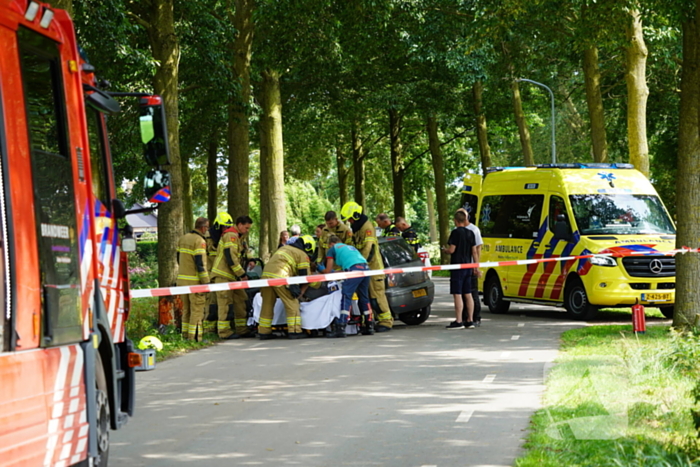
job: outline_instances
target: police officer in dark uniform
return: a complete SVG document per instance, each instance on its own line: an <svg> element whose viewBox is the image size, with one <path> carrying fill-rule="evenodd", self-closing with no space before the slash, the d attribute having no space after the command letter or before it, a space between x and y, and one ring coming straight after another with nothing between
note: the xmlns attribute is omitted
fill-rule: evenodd
<svg viewBox="0 0 700 467"><path fill-rule="evenodd" d="M408 244L412 246L416 252L421 246L418 236L417 232L411 227L403 217L396 218L396 225L402 236L406 240Z"/></svg>
<svg viewBox="0 0 700 467"><path fill-rule="evenodd" d="M401 236L401 232L397 227L391 220L389 216L385 213L382 213L376 216L375 220L378 226L383 229L382 237L397 237Z"/></svg>

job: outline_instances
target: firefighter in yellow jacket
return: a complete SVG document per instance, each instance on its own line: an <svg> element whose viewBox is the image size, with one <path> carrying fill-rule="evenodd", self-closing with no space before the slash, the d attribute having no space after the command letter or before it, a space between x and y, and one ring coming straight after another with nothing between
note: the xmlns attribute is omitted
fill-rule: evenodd
<svg viewBox="0 0 700 467"><path fill-rule="evenodd" d="M177 258L179 269L176 285L181 286L209 284L209 276L206 266L206 245L205 234L209 226L208 219L199 217L195 223L195 229L189 233L182 236L178 241ZM182 334L184 339L202 341L203 335L203 324L206 302L206 292L181 295L183 304L182 327Z"/></svg>
<svg viewBox="0 0 700 467"><path fill-rule="evenodd" d="M272 322L274 315L274 306L277 298L281 299L285 307L288 330L288 338L297 339L306 337L302 330L299 298L307 288L306 284L300 286L296 284L287 286L263 287L261 291L262 303L258 329L260 339L263 340L272 338ZM264 267L262 277L264 279L286 278L296 276L308 275L311 261L315 260L316 250L316 243L312 236L304 235L291 244L283 246L276 250Z"/></svg>
<svg viewBox="0 0 700 467"><path fill-rule="evenodd" d="M249 216L241 216L236 219L236 225L225 230L219 242L216 259L212 271L212 282L221 283L247 279L245 268L241 263L241 257L246 254L242 246L242 237L248 233L253 221ZM223 339L234 339L242 337L254 337L253 333L247 326L246 292L241 289L216 292L217 296L218 316L217 326L219 337ZM229 304L233 304L235 333L231 328L228 312Z"/></svg>
<svg viewBox="0 0 700 467"><path fill-rule="evenodd" d="M341 209L341 220L349 222L351 227L353 244L362 254L366 259L371 270L379 270L384 268L376 234L376 229L372 221L366 215L362 214L362 207L354 202L348 202ZM369 291L372 307L376 314L376 332L386 332L391 330L393 326L393 317L385 293L385 275L371 276ZM371 333L369 329L365 333Z"/></svg>
<svg viewBox="0 0 700 467"><path fill-rule="evenodd" d="M352 233L349 227L345 224L339 221L335 211L328 211L325 215L325 227L322 229L318 244L317 266L319 271L323 272L326 258L326 253L329 248L329 238L333 235L337 236L343 243L352 244Z"/></svg>
<svg viewBox="0 0 700 467"><path fill-rule="evenodd" d="M220 212L216 217L212 226L210 227L205 236L207 244L207 268L211 276L212 270L217 254L218 245L224 230L234 225L232 217L226 212ZM209 292L207 300L207 310L204 322L204 328L205 332L216 332L217 328L217 316L218 316L216 292Z"/></svg>

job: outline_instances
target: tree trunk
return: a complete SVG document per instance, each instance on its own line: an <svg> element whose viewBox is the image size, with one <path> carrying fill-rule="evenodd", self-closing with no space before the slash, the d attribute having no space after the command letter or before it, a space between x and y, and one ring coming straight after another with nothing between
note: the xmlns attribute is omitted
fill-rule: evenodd
<svg viewBox="0 0 700 467"><path fill-rule="evenodd" d="M183 233L183 192L179 145L178 77L180 52L178 39L175 33L173 0L153 0L148 32L154 60L158 63L153 83L155 93L161 95L165 105L171 164L168 168L171 175L171 200L159 206L158 221L158 280L161 287L169 286L175 283L177 272L176 252L178 239Z"/></svg>
<svg viewBox="0 0 700 467"><path fill-rule="evenodd" d="M630 12L629 22L627 26L627 35L628 45L626 49L626 79L628 95L627 115L629 152L630 162L640 171L649 177L649 154L646 130L646 112L647 100L649 92L646 81L646 63L648 52L644 41L641 16L637 8Z"/></svg>
<svg viewBox="0 0 700 467"><path fill-rule="evenodd" d="M426 199L428 210L429 231L431 243L438 241L438 235L436 225L435 211L434 204L434 198L432 190L427 184L426 187Z"/></svg>
<svg viewBox="0 0 700 467"><path fill-rule="evenodd" d="M284 180L284 162L282 120L282 110L279 75L276 70L268 70L262 73L263 85L264 105L262 118L266 120L267 127L268 171L267 189L269 193L269 215L270 223L269 230L271 243L276 241L280 232L286 229L286 214Z"/></svg>
<svg viewBox="0 0 700 467"><path fill-rule="evenodd" d="M402 115L395 109L389 109L390 135L390 146L394 202L394 218L401 217L405 217L405 211L404 188L403 148L401 140L401 131Z"/></svg>
<svg viewBox="0 0 700 467"><path fill-rule="evenodd" d="M228 212L234 217L249 214L249 124L248 119L251 87L250 80L250 65L254 27L253 12L255 5L255 0L235 0L235 11L233 17L233 26L238 32L233 44L233 73L240 86L240 92L235 101L230 103L229 110L228 140L229 150Z"/></svg>
<svg viewBox="0 0 700 467"><path fill-rule="evenodd" d="M676 245L680 247L684 245L695 247L700 236L700 137L698 130L700 123L700 48L698 44L700 37L700 0L695 1L696 12L695 19L683 23L683 58L681 83L679 137L678 168L676 198L678 216ZM673 326L687 329L693 326L700 308L700 289L697 285L700 281L700 257L697 253L676 255L676 288Z"/></svg>
<svg viewBox="0 0 700 467"><path fill-rule="evenodd" d="M348 200L348 192L347 187L348 183L349 169L345 165L346 158L342 144L339 140L336 146L336 160L338 177L338 181L340 204L341 208Z"/></svg>
<svg viewBox="0 0 700 467"><path fill-rule="evenodd" d="M354 201L364 208L362 209L366 211L365 184L364 155L363 144L360 133L358 123L354 121L352 129L352 150L354 179Z"/></svg>
<svg viewBox="0 0 700 467"><path fill-rule="evenodd" d="M585 83L586 97L590 122L590 131L592 143L594 161L603 163L608 161L608 155L606 131L605 127L604 110L601 88L601 78L599 66L598 51L597 47L591 46L584 51L583 64L583 70Z"/></svg>
<svg viewBox="0 0 700 467"><path fill-rule="evenodd" d="M207 150L207 185L208 189L207 198L207 213L210 223L213 224L218 212L218 137L218 133L215 133L210 139Z"/></svg>
<svg viewBox="0 0 700 467"><path fill-rule="evenodd" d="M184 232L188 232L192 230L194 225L194 218L192 202L192 194L191 175L189 167L189 156L186 154L181 156L182 189L183 227Z"/></svg>
<svg viewBox="0 0 700 467"><path fill-rule="evenodd" d="M259 251L258 256L266 262L274 248L276 244L272 247L274 240L274 236L270 234L270 196L268 183L269 179L269 150L268 145L269 135L268 121L261 117L258 124L260 141L259 166L260 211L259 228ZM264 97L261 90L258 94L261 108L265 109Z"/></svg>
<svg viewBox="0 0 700 467"><path fill-rule="evenodd" d="M483 84L481 81L477 81L473 84L472 91L474 102L474 108L476 123L476 130L481 159L482 171L485 176L487 168L492 165L491 158L490 147L488 141L488 136L486 119L482 109L483 105Z"/></svg>
<svg viewBox="0 0 700 467"><path fill-rule="evenodd" d="M429 140L429 146L433 168L435 183L435 189L437 201L438 219L438 225L440 245L446 245L449 237L449 231L446 188L444 169L444 163L438 133L437 120L435 116L429 116L427 120L427 129ZM441 264L449 264L450 256L441 250Z"/></svg>
<svg viewBox="0 0 700 467"><path fill-rule="evenodd" d="M535 164L533 152L531 144L531 139L529 129L524 114L522 106L522 102L518 81L513 80L512 86L513 94L513 101L515 118L519 133L520 140L523 153L524 163L525 166L531 166Z"/></svg>

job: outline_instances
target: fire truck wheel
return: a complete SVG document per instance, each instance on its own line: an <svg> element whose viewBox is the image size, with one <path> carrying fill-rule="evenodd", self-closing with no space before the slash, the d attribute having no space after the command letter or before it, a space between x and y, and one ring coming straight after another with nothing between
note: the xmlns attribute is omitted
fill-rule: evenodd
<svg viewBox="0 0 700 467"><path fill-rule="evenodd" d="M94 467L104 467L108 466L109 446L110 413L107 384L105 374L100 355L98 352L96 360L96 393L97 433L98 456L94 461Z"/></svg>

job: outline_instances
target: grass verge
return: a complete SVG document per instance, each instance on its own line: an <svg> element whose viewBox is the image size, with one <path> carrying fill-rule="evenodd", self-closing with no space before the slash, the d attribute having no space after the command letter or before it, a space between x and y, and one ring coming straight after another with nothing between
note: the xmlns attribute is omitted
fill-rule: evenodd
<svg viewBox="0 0 700 467"><path fill-rule="evenodd" d="M131 301L131 310L126 325L127 336L138 346L139 341L144 337L150 335L158 337L163 344L163 349L157 351L157 361L161 361L195 350L211 346L220 340L217 334L208 333L204 335L204 342L196 342L183 339L181 334L172 326L167 326L159 332L158 327L158 297L146 297Z"/></svg>
<svg viewBox="0 0 700 467"><path fill-rule="evenodd" d="M700 465L700 455L696 423L698 412L697 382L700 371L700 339L693 335L680 336L664 326L648 327L646 335L634 336L628 326L594 326L565 332L562 336L562 350L555 366L547 377L542 409L533 416L524 455L515 461L518 467L543 466L629 466L635 465L674 466Z"/></svg>

